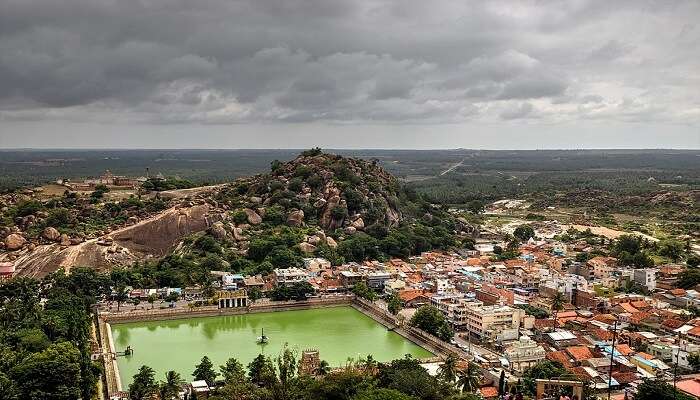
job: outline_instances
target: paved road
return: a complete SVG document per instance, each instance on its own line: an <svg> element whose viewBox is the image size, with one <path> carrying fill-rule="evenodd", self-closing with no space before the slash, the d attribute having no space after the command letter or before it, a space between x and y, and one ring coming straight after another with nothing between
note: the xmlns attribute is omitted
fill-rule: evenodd
<svg viewBox="0 0 700 400"><path fill-rule="evenodd" d="M472 340L471 345L468 340L464 339L458 335L455 335L455 340L467 352L473 355L477 355L481 357L490 361L493 360L497 360L502 357L502 355L484 347L476 344Z"/></svg>

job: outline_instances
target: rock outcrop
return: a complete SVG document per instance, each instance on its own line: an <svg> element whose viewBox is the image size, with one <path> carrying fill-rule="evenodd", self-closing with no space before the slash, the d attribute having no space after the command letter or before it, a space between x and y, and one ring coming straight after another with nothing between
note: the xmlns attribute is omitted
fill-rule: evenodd
<svg viewBox="0 0 700 400"><path fill-rule="evenodd" d="M27 242L25 238L21 235L16 233L12 233L7 236L4 240L5 248L10 251L18 250L22 248L25 244Z"/></svg>

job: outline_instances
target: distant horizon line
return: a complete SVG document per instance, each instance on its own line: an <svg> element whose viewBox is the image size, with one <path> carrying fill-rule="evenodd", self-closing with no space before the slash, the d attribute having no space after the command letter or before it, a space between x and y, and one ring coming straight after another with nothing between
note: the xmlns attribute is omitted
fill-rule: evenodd
<svg viewBox="0 0 700 400"><path fill-rule="evenodd" d="M503 148L397 148L340 148L313 146L318 147L322 150L335 151L700 151L700 148L624 148L606 147L596 148L592 147L588 148ZM284 148L184 148L116 147L14 147L4 148L0 147L0 152L7 151L303 151L314 147Z"/></svg>

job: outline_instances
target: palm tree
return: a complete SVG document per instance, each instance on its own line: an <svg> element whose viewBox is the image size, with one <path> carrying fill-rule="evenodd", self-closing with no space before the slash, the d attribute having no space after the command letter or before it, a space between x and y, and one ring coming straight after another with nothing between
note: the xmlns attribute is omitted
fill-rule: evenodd
<svg viewBox="0 0 700 400"><path fill-rule="evenodd" d="M477 364L470 362L466 369L462 370L458 373L457 386L459 388L464 392L474 392L478 389L481 376L481 372L480 368Z"/></svg>
<svg viewBox="0 0 700 400"><path fill-rule="evenodd" d="M557 291L555 295L553 296L552 301L552 308L554 312L553 315L554 320L556 321L557 312L563 309L566 302L566 300L563 293Z"/></svg>
<svg viewBox="0 0 700 400"><path fill-rule="evenodd" d="M317 369L316 373L321 376L326 375L330 372L330 367L327 361L325 360L321 360Z"/></svg>
<svg viewBox="0 0 700 400"><path fill-rule="evenodd" d="M377 362L370 353L363 362L363 368L365 372L373 375L376 373L377 367Z"/></svg>
<svg viewBox="0 0 700 400"><path fill-rule="evenodd" d="M446 358L443 363L438 370L438 377L449 383L453 383L457 378L457 368L456 364L458 359L453 355L449 354Z"/></svg>
<svg viewBox="0 0 700 400"><path fill-rule="evenodd" d="M166 374L166 380L161 383L160 390L160 400L170 400L179 398L179 394L181 386L184 382L179 373L172 371L168 371Z"/></svg>

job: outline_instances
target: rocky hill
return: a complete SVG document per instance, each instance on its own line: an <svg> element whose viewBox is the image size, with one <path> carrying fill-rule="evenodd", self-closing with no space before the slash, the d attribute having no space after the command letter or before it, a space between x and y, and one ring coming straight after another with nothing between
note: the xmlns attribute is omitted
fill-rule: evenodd
<svg viewBox="0 0 700 400"><path fill-rule="evenodd" d="M262 219L275 223L286 223L291 226L316 225L327 231L334 231L341 228L351 234L356 231L396 227L402 222L399 194L400 186L398 180L373 162L310 151L287 163L273 163L271 173L239 180L219 192L218 200L232 208L247 214L250 224Z"/></svg>
<svg viewBox="0 0 700 400"><path fill-rule="evenodd" d="M27 199L5 208L5 215L15 215L16 224L1 231L0 262L13 264L21 276L42 276L56 269L84 265L105 270L117 266L128 266L137 261L158 260L170 255L166 263L155 261L147 265L158 271L159 276L180 274L182 269L229 269L253 274L269 272L272 267L299 266L303 256L323 256L335 263L385 257L400 257L435 248L449 248L477 233L473 227L401 188L399 181L374 162L321 153L319 149L313 149L286 163L272 162L271 172L241 179L225 185L159 193L157 199L161 212L136 199L113 203L93 198L88 201L63 198L28 207ZM103 216L113 223L85 234L76 232ZM67 222L56 218L57 212L87 216L74 219L64 216L74 222L53 226L54 221Z"/></svg>

